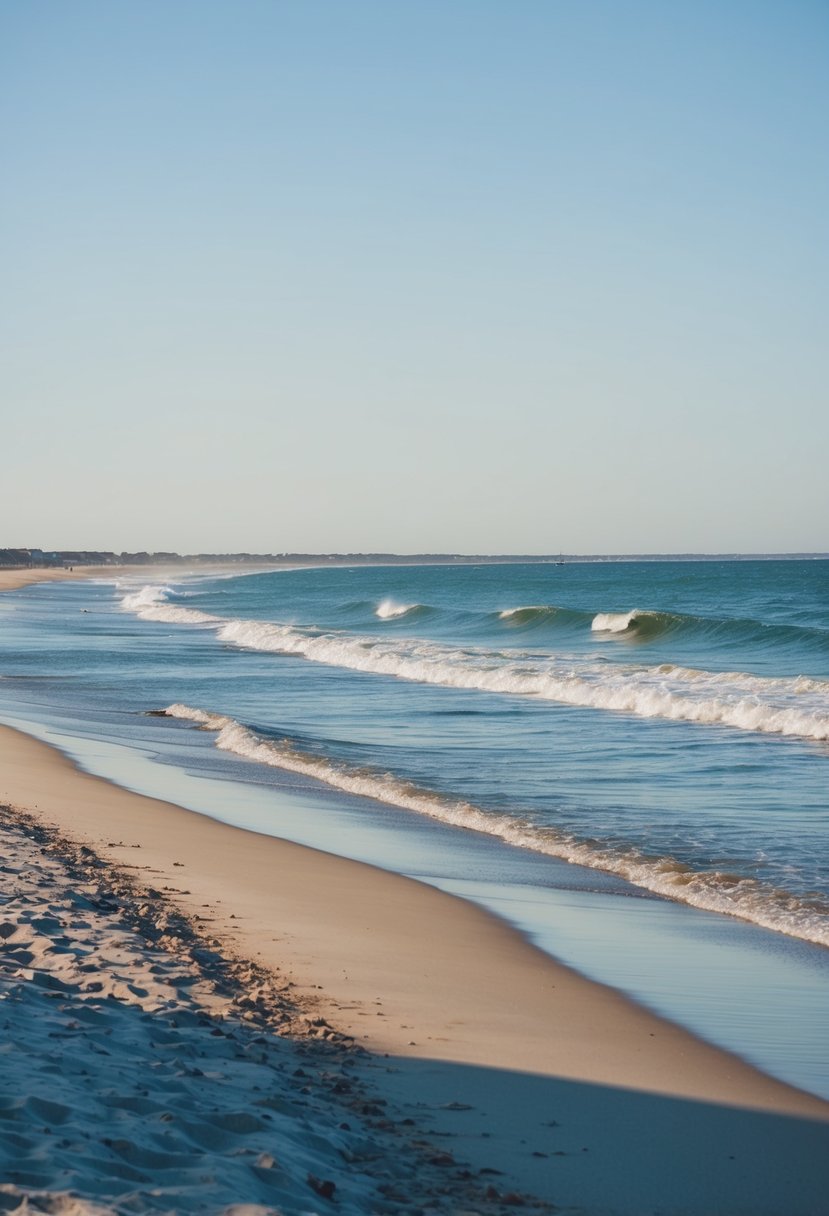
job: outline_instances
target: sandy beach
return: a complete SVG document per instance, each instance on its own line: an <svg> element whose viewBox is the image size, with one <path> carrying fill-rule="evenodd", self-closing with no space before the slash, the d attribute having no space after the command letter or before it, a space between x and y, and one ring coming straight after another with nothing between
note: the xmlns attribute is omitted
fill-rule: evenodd
<svg viewBox="0 0 829 1216"><path fill-rule="evenodd" d="M484 1210L537 1198L565 1210L630 1213L818 1213L824 1209L829 1155L829 1105L780 1083L551 960L493 916L422 884L322 852L236 829L82 773L60 752L9 728L0 730L0 801L30 817L25 826L12 811L5 826L5 1007L18 1009L4 1062L11 1101L4 1171L11 1194L70 1191L116 1210L223 1210L234 1203L259 1203L284 1212L336 1210L309 1188L308 1175L335 1183L337 1211ZM271 1128L212 1136L207 1113L228 1100L246 1127L254 1102L249 1084L228 1065L226 1032L210 1023L214 1015L242 1026L250 1013L264 1057L276 1052L338 1049L336 1076L345 1068L366 1093L367 1126L331 1108L332 1067L315 1055L307 1109L297 1114L294 1071L263 1063L279 1109L290 1110L284 1142L269 1150ZM174 1027L177 1061L186 1048L228 1083L221 1102L161 1067L156 1047L186 996L195 1022ZM130 1111L129 1148L100 1144L107 1093L125 1090L117 1069L145 1088L154 1113ZM59 1122L63 1139L97 1137L96 1153L68 1167L51 1151ZM368 1178L355 1148L339 1144L342 1122L360 1137L381 1134ZM171 919L186 925L188 970L181 982L181 947L167 930ZM49 1035L72 1037L72 1074L65 1072ZM49 832L47 852L20 850L20 832ZM176 1149L160 1155L158 1121L166 1111ZM99 1056L101 1023L121 1041L107 1059ZM74 1031L48 1025L65 996ZM265 1154L279 1160L280 1175L261 1170L250 1156ZM79 910L72 900L87 898L90 882L102 906ZM61 1111L51 1120L39 1112L50 1091ZM209 1197L198 1179L216 1174L222 1181ZM127 1030L132 1019L148 1030L146 1042ZM249 1148L240 1178L236 1152L244 1142ZM403 1179L399 1186L383 1174L393 1163ZM79 1075L95 1076L93 1100ZM130 945L121 941L131 915Z"/></svg>
<svg viewBox="0 0 829 1216"><path fill-rule="evenodd" d="M159 565L142 565L140 566L113 566L62 568L0 569L0 593L19 589L36 583L73 580L88 578L116 578L124 576L140 579L145 576L149 579L180 576L185 570L180 566L176 567ZM238 571L238 566L212 564L200 569L200 573L224 572L229 570Z"/></svg>
<svg viewBox="0 0 829 1216"><path fill-rule="evenodd" d="M49 581L62 581L68 579L75 579L89 576L90 570L77 571L59 568L52 569L38 568L30 569L0 569L0 592L19 589L34 583Z"/></svg>

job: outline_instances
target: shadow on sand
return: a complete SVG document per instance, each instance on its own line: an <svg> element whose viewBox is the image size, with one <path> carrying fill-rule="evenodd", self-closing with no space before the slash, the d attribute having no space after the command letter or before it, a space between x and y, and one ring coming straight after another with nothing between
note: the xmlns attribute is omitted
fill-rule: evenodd
<svg viewBox="0 0 829 1216"><path fill-rule="evenodd" d="M445 1143L448 1150L474 1167L504 1171L492 1178L499 1190L513 1184L561 1207L636 1216L648 1213L738 1216L825 1216L829 1211L829 1122L535 1075L428 1060L370 1057L372 1082L384 1093L410 1107L409 1114Z"/></svg>

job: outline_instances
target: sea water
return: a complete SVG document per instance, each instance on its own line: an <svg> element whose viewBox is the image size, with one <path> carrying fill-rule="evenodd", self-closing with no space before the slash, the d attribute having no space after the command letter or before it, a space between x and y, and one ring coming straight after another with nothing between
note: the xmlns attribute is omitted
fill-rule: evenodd
<svg viewBox="0 0 829 1216"><path fill-rule="evenodd" d="M0 715L49 737L95 771L222 818L412 874L496 910L550 952L801 1086L829 1095L829 561L740 560L393 566L320 566L232 576L178 576L165 583L146 579L36 585L0 599Z"/></svg>

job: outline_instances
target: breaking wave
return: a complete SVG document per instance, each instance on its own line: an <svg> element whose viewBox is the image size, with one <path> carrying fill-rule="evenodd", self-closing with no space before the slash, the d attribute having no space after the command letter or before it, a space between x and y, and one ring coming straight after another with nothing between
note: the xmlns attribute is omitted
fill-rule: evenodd
<svg viewBox="0 0 829 1216"><path fill-rule="evenodd" d="M764 927L829 947L829 904L823 898L803 898L748 877L717 870L695 870L671 857L650 857L632 848L618 849L596 842L586 841L516 816L487 811L466 801L444 796L379 770L337 762L298 749L290 739L270 739L234 719L177 703L161 711L165 716L193 722L201 728L216 733L216 747L249 760L307 776L343 791L423 814L446 823L495 836L506 843L616 875L641 888L696 907L748 920Z"/></svg>
<svg viewBox="0 0 829 1216"><path fill-rule="evenodd" d="M698 627L699 622L689 617L683 618L674 614L649 611L633 610L626 613L600 613L595 615L591 623L591 631L595 633L630 635L635 633L639 637L652 637L682 628L683 620L687 626L694 625Z"/></svg>
<svg viewBox="0 0 829 1216"><path fill-rule="evenodd" d="M647 646L670 636L672 643L743 649L754 656L768 653L801 656L805 653L814 655L824 664L829 658L829 629L818 626L778 622L767 622L750 618L701 616L693 614L635 608L624 612L602 612L552 605L530 605L507 608L494 614L494 624L517 632L548 633L552 642L558 636L591 634L597 643L615 639Z"/></svg>
<svg viewBox="0 0 829 1216"><path fill-rule="evenodd" d="M539 605L537 606L522 606L503 610L498 613L499 620L513 627L536 627L547 624L577 622L586 615L577 611L562 609L552 605Z"/></svg>
<svg viewBox="0 0 829 1216"><path fill-rule="evenodd" d="M375 616L382 620L398 619L406 616L410 616L425 610L425 606L417 603L410 604L400 603L391 598L384 598L377 606L375 610Z"/></svg>
<svg viewBox="0 0 829 1216"><path fill-rule="evenodd" d="M733 727L748 731L829 741L829 682L803 677L767 677L732 671L712 672L666 663L657 666L609 663L586 659L481 647L460 648L418 639L386 639L342 632L327 632L255 620L222 618L171 602L171 589L155 587L124 597L123 606L147 620L211 626L221 641L247 649L300 656L327 665L446 687L537 698L579 707L622 712L644 717Z"/></svg>
<svg viewBox="0 0 829 1216"><path fill-rule="evenodd" d="M199 610L179 606L176 601L188 597L166 586L156 586L150 585L124 596L121 601L121 605L125 610L133 612L143 619L171 623L210 624L222 619Z"/></svg>
<svg viewBox="0 0 829 1216"><path fill-rule="evenodd" d="M805 652L829 658L829 630L815 625L806 626L777 622L766 622L750 618L710 617L651 610L634 609L626 612L602 612L592 615L590 630L600 640L615 637L642 642L655 641L668 634L681 643L685 641L703 642L707 645L748 648L755 654L791 652L801 654Z"/></svg>

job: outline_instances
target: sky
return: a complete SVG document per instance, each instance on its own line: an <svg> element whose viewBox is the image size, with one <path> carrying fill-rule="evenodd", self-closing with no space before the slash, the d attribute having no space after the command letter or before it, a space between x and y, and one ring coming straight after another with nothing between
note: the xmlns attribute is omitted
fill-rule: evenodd
<svg viewBox="0 0 829 1216"><path fill-rule="evenodd" d="M822 0L248 0L0 0L0 221L2 360L0 375L0 545L127 550L541 553L829 551L829 167L829 6Z"/></svg>

